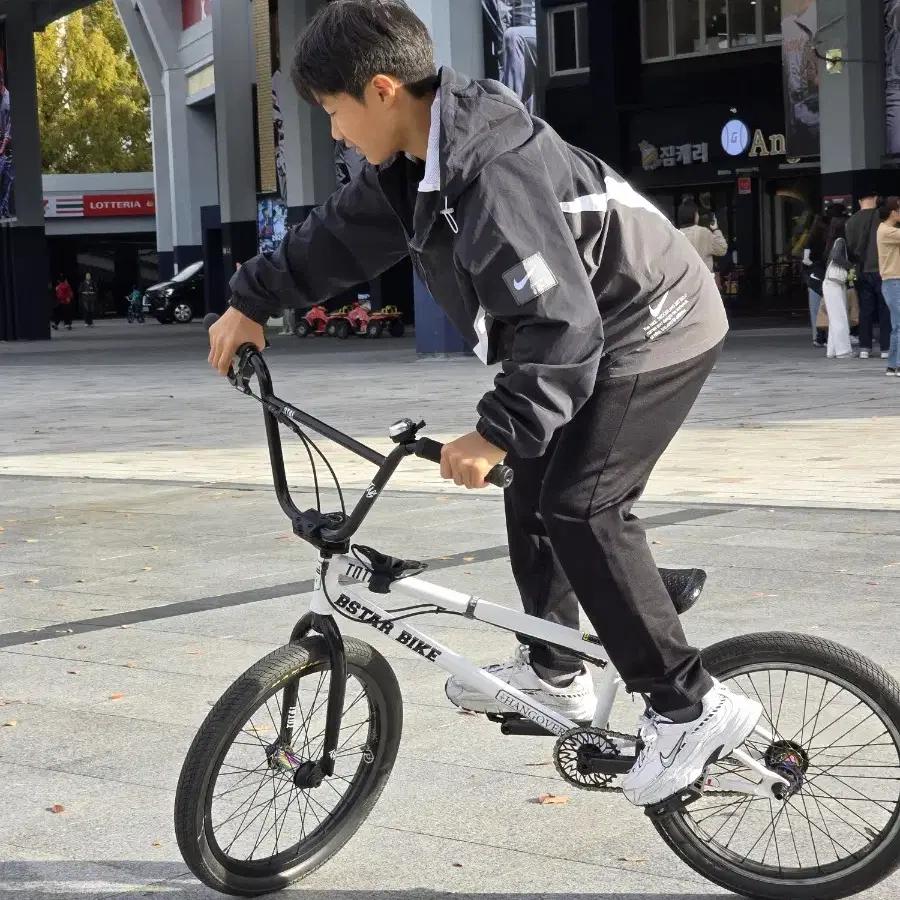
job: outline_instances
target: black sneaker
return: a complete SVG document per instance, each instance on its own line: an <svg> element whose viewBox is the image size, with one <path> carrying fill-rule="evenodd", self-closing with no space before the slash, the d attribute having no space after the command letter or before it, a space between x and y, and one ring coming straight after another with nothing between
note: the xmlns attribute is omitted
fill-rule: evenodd
<svg viewBox="0 0 900 900"><path fill-rule="evenodd" d="M898 370L892 367L888 367L885 372L885 376L894 376L898 375Z"/></svg>

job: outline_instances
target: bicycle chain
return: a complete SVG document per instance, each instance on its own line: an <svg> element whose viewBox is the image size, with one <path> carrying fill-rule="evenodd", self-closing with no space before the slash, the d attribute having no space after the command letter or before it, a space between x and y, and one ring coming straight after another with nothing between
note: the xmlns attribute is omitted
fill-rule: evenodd
<svg viewBox="0 0 900 900"><path fill-rule="evenodd" d="M621 779L622 776L613 774L606 777L608 783L601 785L586 785L573 781L563 770L560 764L558 755L554 749L554 765L557 772L564 781L581 790L597 793L616 794L622 794L622 786L610 784L617 779ZM636 741L635 735L604 729L589 728L603 738L615 738L632 743ZM708 789L702 792L707 795L743 797L747 796L744 792L724 790ZM575 731L589 730L584 728L577 728L560 736L559 740Z"/></svg>

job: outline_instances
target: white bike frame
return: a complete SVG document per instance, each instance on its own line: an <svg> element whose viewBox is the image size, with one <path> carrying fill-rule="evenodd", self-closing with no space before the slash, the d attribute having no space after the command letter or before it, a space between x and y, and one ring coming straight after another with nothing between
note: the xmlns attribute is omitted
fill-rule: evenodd
<svg viewBox="0 0 900 900"><path fill-rule="evenodd" d="M365 624L456 677L465 684L495 698L511 714L527 718L551 734L560 736L580 725L551 709L418 630L408 622L413 617L444 612L458 615L574 651L602 670L600 681L596 683L597 703L591 725L603 729L607 728L621 679L597 637L488 602L479 597L435 585L416 577L403 578L390 584L390 593L410 598L418 604L388 611L370 599L378 595L369 592L364 600L349 584L367 584L374 574L366 562L358 558L323 554L319 560L310 612L333 618L335 613L350 620ZM775 785L789 786L786 779L772 771L742 748L730 755L749 770L747 776L736 774L707 777L702 788L712 791L736 791L752 796L772 798ZM774 737L758 725L754 732L763 743L771 744ZM620 751L635 752L634 743L621 745Z"/></svg>

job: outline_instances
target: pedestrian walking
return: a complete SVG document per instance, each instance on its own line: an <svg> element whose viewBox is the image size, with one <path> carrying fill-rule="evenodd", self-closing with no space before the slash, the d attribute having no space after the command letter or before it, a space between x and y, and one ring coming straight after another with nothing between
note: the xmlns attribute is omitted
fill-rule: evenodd
<svg viewBox="0 0 900 900"><path fill-rule="evenodd" d="M835 216L830 222L827 252L828 261L823 282L823 295L829 322L826 354L828 358L849 358L852 354L849 319L847 309L847 287L850 265L845 235L847 219L843 216Z"/></svg>
<svg viewBox="0 0 900 900"><path fill-rule="evenodd" d="M816 325L823 292L823 284L827 262L826 252L828 237L828 220L822 214L817 214L814 219L807 238L804 250L803 265L804 278L807 285L813 346L821 348L825 346L826 338L825 331Z"/></svg>
<svg viewBox="0 0 900 900"><path fill-rule="evenodd" d="M891 315L892 327L886 374L900 376L900 198L894 196L887 199L882 209L883 220L879 226L877 233L877 245L883 294Z"/></svg>
<svg viewBox="0 0 900 900"><path fill-rule="evenodd" d="M677 212L678 227L698 253L709 270L713 272L714 266L713 257L723 257L728 252L728 244L726 239L719 230L714 215L708 228L699 224L700 218L699 207L692 201L688 200L681 204Z"/></svg>
<svg viewBox="0 0 900 900"><path fill-rule="evenodd" d="M73 292L70 284L64 275L60 275L55 290L56 302L54 312L54 320L52 324L53 330L58 330L60 323L63 322L67 330L72 330L72 308Z"/></svg>
<svg viewBox="0 0 900 900"><path fill-rule="evenodd" d="M79 301L80 301L86 327L94 327L93 317L96 311L97 297L97 287L90 272L87 272L79 288Z"/></svg>
<svg viewBox="0 0 900 900"><path fill-rule="evenodd" d="M874 350L874 330L878 328L879 344L882 358L887 359L891 329L890 315L882 295L876 235L881 219L878 207L878 194L871 190L860 198L860 210L848 219L846 226L846 237L849 259L856 269L856 285L859 297L860 312L859 333L859 355L861 359L868 359Z"/></svg>

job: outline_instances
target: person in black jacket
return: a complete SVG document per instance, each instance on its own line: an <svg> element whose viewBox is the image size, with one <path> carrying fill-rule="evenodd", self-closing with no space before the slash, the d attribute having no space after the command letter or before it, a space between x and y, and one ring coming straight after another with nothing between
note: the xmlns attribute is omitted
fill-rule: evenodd
<svg viewBox="0 0 900 900"><path fill-rule="evenodd" d="M846 238L851 262L856 266L856 284L859 300L859 358L868 359L873 351L874 327L878 325L882 359L888 358L891 329L890 313L886 305L882 294L877 247L877 230L881 220L877 193L871 191L860 198L860 210L851 216L846 225Z"/></svg>
<svg viewBox="0 0 900 900"><path fill-rule="evenodd" d="M488 471L505 458L516 478L505 496L510 557L526 612L577 629L579 601L629 689L649 696L650 707L640 721L644 750L622 786L633 804L657 804L698 780L712 754L728 755L750 735L761 714L761 706L713 681L686 637L651 554L642 525L631 512L660 456L682 424L718 358L728 323L715 281L694 249L657 208L596 157L565 142L497 81L478 82L436 65L428 30L401 0L334 0L319 11L296 46L291 76L302 97L321 106L331 118L333 137L359 149L369 164L300 226L291 230L276 253L246 262L231 280L231 307L210 330L210 363L223 375L241 344L264 345L262 322L284 305L307 306L379 274L406 256L482 362L501 364L492 389L480 400L473 431L444 446L441 474L468 488L483 488ZM493 674L579 722L592 718L594 685L577 657L533 641ZM481 712L501 712L500 702L451 678L446 693L457 706Z"/></svg>

